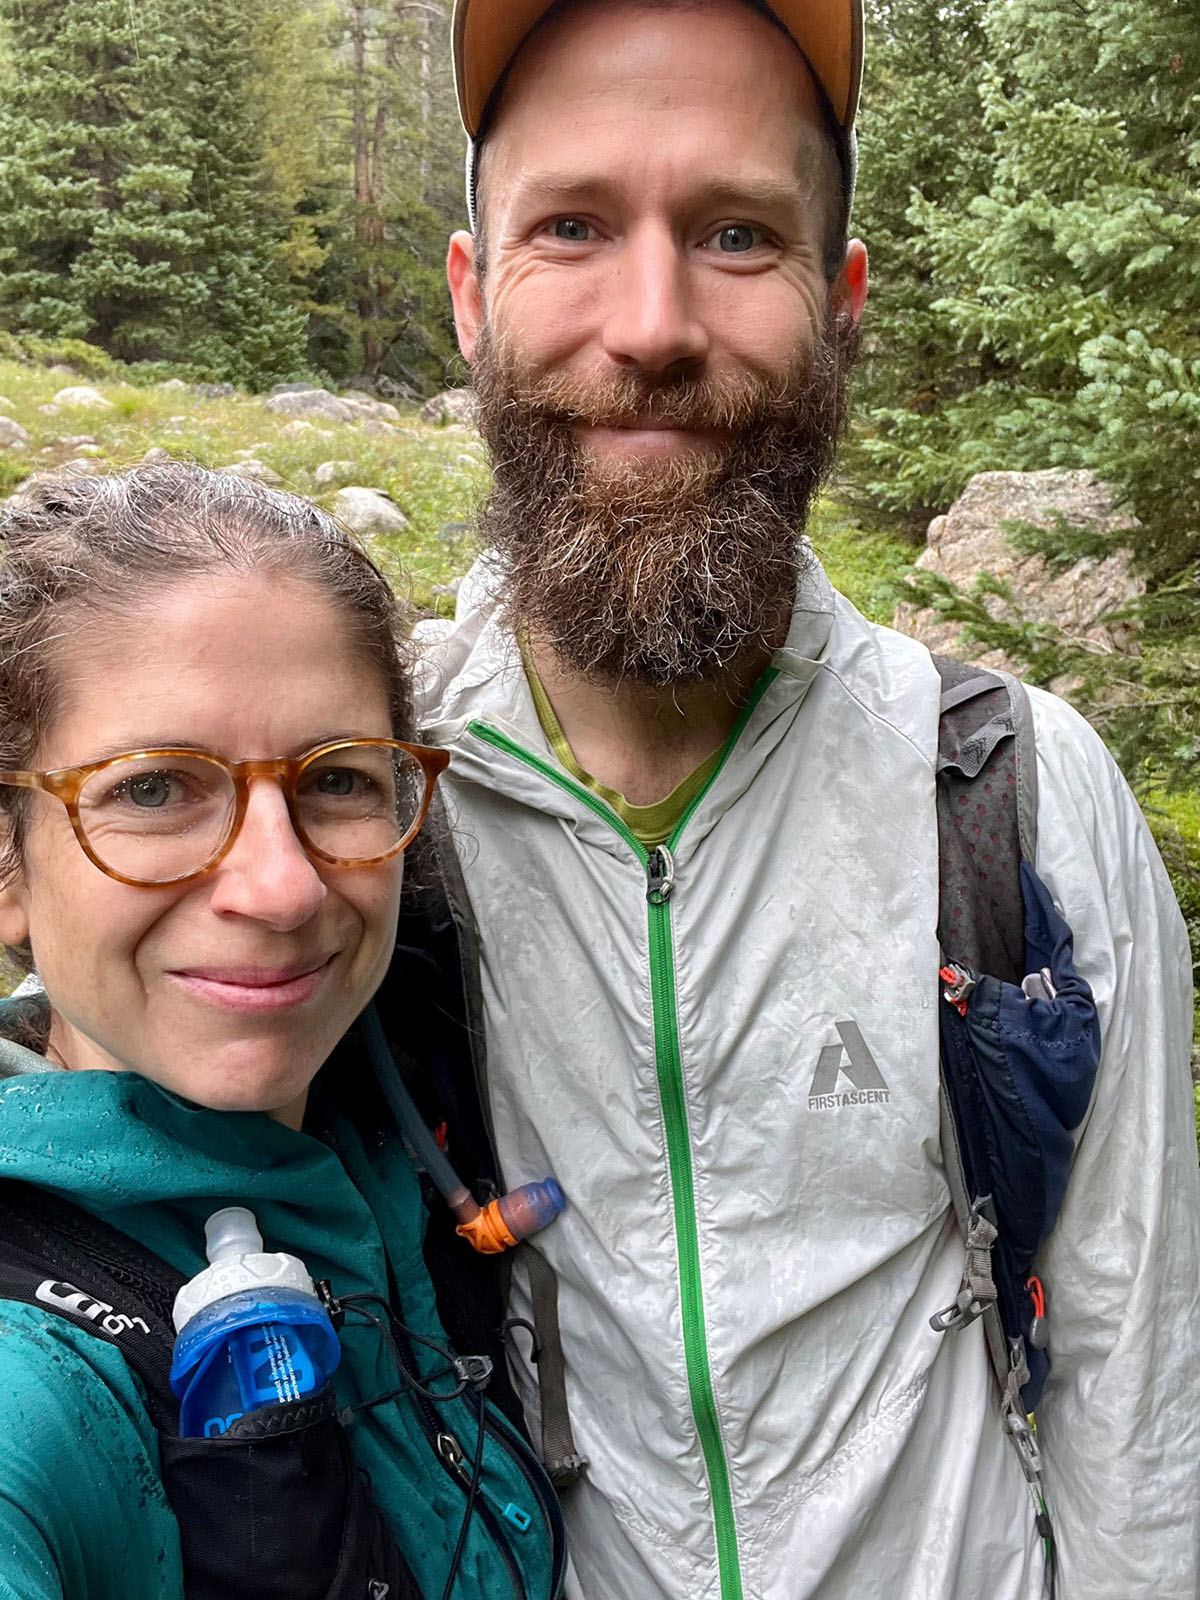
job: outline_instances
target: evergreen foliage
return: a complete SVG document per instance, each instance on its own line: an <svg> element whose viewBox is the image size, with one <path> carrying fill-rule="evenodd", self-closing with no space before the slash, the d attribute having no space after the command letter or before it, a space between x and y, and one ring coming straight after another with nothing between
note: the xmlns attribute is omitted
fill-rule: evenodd
<svg viewBox="0 0 1200 1600"><path fill-rule="evenodd" d="M918 595L970 624L979 643L1006 648L1041 682L1068 672L1079 681L1078 699L1128 763L1194 783L1200 710L1197 585L1200 568L1200 108L1200 12L1167 0L1013 0L988 4L970 41L982 139L962 155L960 176L925 175L915 150L912 169L918 181L901 229L909 258L930 285L926 337L936 390L929 405L913 407L893 382L889 402L873 406L863 444L870 498L895 511L943 507L979 469L1088 465L1117 489L1119 503L1139 517L1134 558L1149 587L1138 611L1144 637L1141 657L1103 656L1051 628L994 622L982 604L987 582L965 598L926 582ZM874 343L908 335L888 321L876 321ZM869 199L860 217L866 232L875 218Z"/></svg>
<svg viewBox="0 0 1200 1600"><path fill-rule="evenodd" d="M253 135L244 104L249 59L239 61L238 20L227 0L0 0L9 43L9 79L0 117L0 327L50 336L88 338L119 359L185 361L205 375L251 382L292 375L300 363L299 321L287 305L254 186Z"/></svg>

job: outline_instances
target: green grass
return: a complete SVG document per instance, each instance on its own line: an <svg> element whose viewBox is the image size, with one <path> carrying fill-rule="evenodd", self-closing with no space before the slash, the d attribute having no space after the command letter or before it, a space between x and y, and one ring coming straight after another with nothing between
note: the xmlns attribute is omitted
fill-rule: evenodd
<svg viewBox="0 0 1200 1600"><path fill-rule="evenodd" d="M921 550L911 541L892 532L861 526L835 498L825 497L816 507L808 533L833 585L873 622L890 625L895 608L897 588L902 578L912 567Z"/></svg>
<svg viewBox="0 0 1200 1600"><path fill-rule="evenodd" d="M31 434L25 450L0 450L0 493L6 493L31 472L50 470L75 455L75 448L61 443L64 436L89 435L97 442L97 465L114 471L134 464L152 447L166 448L173 457L213 467L231 466L247 450L280 475L284 486L329 508L340 486L355 484L386 490L410 521L402 540L377 541L376 553L384 566L423 606L437 603L431 589L466 569L473 545L466 529L486 488L487 474L482 448L473 432L423 425L414 412L402 414L398 433L371 434L359 423L328 422L316 417L312 429L287 432L292 419L266 411L262 397L200 398L189 392L72 377L35 366L0 360L0 394L13 404L0 413L16 418ZM40 411L60 389L91 381L112 404L112 409L63 409L55 416ZM316 468L328 459L349 463L337 481L325 487L316 483Z"/></svg>

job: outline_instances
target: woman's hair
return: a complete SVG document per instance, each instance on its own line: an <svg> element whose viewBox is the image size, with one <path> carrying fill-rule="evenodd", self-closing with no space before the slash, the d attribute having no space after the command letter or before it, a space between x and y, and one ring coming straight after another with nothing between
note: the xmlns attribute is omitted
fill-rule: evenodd
<svg viewBox="0 0 1200 1600"><path fill-rule="evenodd" d="M385 578L355 539L329 515L305 500L229 473L170 463L107 476L58 476L35 479L0 507L0 769L29 768L58 708L58 646L88 620L136 618L141 607L162 589L214 571L266 573L313 584L341 609L360 654L377 668L387 689L393 737L410 737L411 712L404 616ZM26 790L0 786L0 809L12 822L0 850L0 882L20 866Z"/></svg>

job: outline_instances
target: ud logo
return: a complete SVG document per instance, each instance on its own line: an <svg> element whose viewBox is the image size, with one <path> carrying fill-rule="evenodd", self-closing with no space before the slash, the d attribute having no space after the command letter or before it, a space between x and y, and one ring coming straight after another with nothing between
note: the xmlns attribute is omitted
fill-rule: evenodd
<svg viewBox="0 0 1200 1600"><path fill-rule="evenodd" d="M37 1300L61 1311L69 1312L96 1323L113 1337L137 1328L146 1335L151 1331L142 1317L131 1317L68 1283L45 1279L35 1291Z"/></svg>
<svg viewBox="0 0 1200 1600"><path fill-rule="evenodd" d="M808 1096L808 1109L821 1111L848 1106L888 1102L890 1097L888 1088L856 1022L849 1020L834 1024L841 1043L824 1046L820 1053ZM838 1082L844 1076L852 1088L842 1088Z"/></svg>

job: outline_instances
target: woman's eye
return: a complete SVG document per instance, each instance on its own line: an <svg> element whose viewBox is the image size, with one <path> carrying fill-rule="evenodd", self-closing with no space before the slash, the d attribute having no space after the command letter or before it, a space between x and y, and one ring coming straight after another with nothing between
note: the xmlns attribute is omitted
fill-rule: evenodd
<svg viewBox="0 0 1200 1600"><path fill-rule="evenodd" d="M113 803L143 810L159 810L171 804L178 804L190 797L187 787L177 774L166 771L148 771L121 780L111 789L110 798Z"/></svg>
<svg viewBox="0 0 1200 1600"><path fill-rule="evenodd" d="M370 783L362 775L345 768L326 769L319 775L314 786L317 793L326 797L342 798L354 794L358 788L367 789Z"/></svg>
<svg viewBox="0 0 1200 1600"><path fill-rule="evenodd" d="M558 220L551 225L551 231L555 237L572 242L586 242L591 234L591 229L589 224L577 218L563 218Z"/></svg>
<svg viewBox="0 0 1200 1600"><path fill-rule="evenodd" d="M747 224L726 225L710 237L705 243L707 248L714 248L722 253L731 254L739 254L748 252L763 244L765 236L762 230Z"/></svg>
<svg viewBox="0 0 1200 1600"><path fill-rule="evenodd" d="M171 782L165 774L155 773L142 776L130 781L128 787L128 798L133 805L143 808L158 808L168 803L171 797Z"/></svg>

